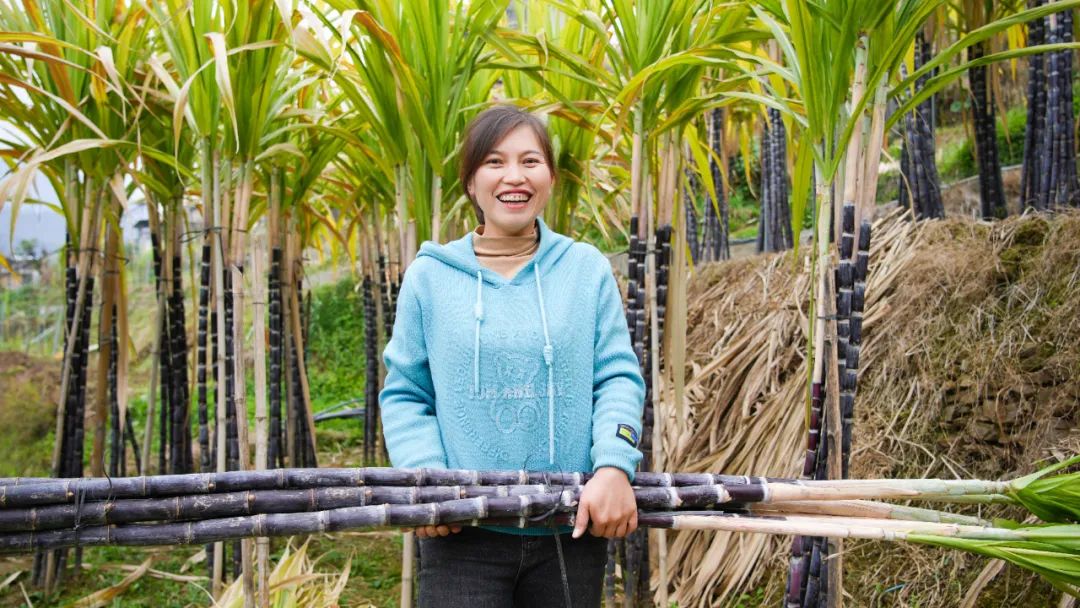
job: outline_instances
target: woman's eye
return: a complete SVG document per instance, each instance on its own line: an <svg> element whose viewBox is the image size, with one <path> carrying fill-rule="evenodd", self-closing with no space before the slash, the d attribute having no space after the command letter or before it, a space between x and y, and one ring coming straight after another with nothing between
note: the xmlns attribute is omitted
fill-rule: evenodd
<svg viewBox="0 0 1080 608"><path fill-rule="evenodd" d="M501 162L500 159L496 158L491 158L487 160L486 159L485 163L490 165L493 164L498 164Z"/></svg>

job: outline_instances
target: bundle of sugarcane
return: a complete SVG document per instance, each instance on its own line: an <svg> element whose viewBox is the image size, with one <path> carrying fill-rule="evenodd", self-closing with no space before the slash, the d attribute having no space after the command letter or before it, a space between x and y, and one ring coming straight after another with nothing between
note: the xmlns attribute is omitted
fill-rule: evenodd
<svg viewBox="0 0 1080 608"><path fill-rule="evenodd" d="M710 170L715 190L713 199L706 197L703 215L702 241L700 258L705 262L730 259L727 200L724 191L724 167L718 159L723 159L723 132L724 118L723 109L716 109L711 112L708 119L710 146L713 152L710 156Z"/></svg>
<svg viewBox="0 0 1080 608"><path fill-rule="evenodd" d="M940 189L940 183L935 160L935 117L936 113L934 97L919 104L914 111L905 116L901 155L901 174L899 178L899 200L902 207L910 207L917 218L944 218L944 211ZM915 36L914 69L918 70L933 58L930 42L920 30ZM926 86L927 81L938 73L936 69L917 78L914 85L915 93ZM907 71L902 65L902 73Z"/></svg>
<svg viewBox="0 0 1080 608"><path fill-rule="evenodd" d="M786 130L778 109L769 108L767 112L767 119L762 131L760 154L761 160L761 208L756 246L758 252L774 252L792 248L793 238L790 213L788 178L786 163Z"/></svg>
<svg viewBox="0 0 1080 608"><path fill-rule="evenodd" d="M1049 52L1043 56L1032 55L1032 78L1029 87L1029 98L1034 98L1034 108L1029 111L1029 119L1035 118L1034 124L1026 131L1024 172L1022 179L1022 205L1044 210L1063 205L1076 205L1080 200L1080 184L1077 180L1072 93L1072 71L1073 55L1070 50ZM1064 10L1031 23L1031 37L1053 44L1073 42L1072 10Z"/></svg>
<svg viewBox="0 0 1080 608"><path fill-rule="evenodd" d="M1034 204L1038 194L1038 178L1039 153L1041 150L1041 134L1045 126L1046 91L1045 87L1046 81L1045 56L1041 53L1034 53L1028 57L1027 114L1025 125L1025 135L1023 156L1019 207L1021 211ZM1027 46L1032 47L1046 44L1046 17L1030 20L1027 25ZM1027 0L1028 9L1041 7L1046 0Z"/></svg>
<svg viewBox="0 0 1080 608"><path fill-rule="evenodd" d="M258 536L279 536L372 527L447 524L533 526L573 525L578 496L591 475L566 473L362 468L354 469L289 469L108 479L0 479L0 554L76 546L194 544ZM815 481L706 474L639 473L634 482L640 525L647 527L720 530L788 535L909 541L961 549L1002 559L1041 574L1069 594L1080 590L1080 525L1080 472L1060 472L1080 463L1078 456L1028 476L1009 481L949 480L849 480ZM884 500L909 500L940 503L1006 503L1023 507L1045 523L1025 525L892 504Z"/></svg>

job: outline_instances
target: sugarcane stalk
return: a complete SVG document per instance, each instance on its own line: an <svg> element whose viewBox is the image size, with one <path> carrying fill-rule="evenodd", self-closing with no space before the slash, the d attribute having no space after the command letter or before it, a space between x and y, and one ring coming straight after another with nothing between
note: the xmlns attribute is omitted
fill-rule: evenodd
<svg viewBox="0 0 1080 608"><path fill-rule="evenodd" d="M1001 177L1000 164L998 157L995 127L995 113L993 101L986 75L986 66L969 68L970 85L972 92L976 145L980 171L981 212L984 219L1003 218L1007 214ZM968 48L968 60L975 60L985 55L985 42L978 42Z"/></svg>
<svg viewBox="0 0 1080 608"><path fill-rule="evenodd" d="M234 399L238 454L238 468L246 470L251 468L251 455L249 442L243 341L245 286L244 260L248 217L248 209L254 179L252 161L242 160L239 166L239 180L236 188L234 213L232 221L231 263L230 267L233 288L234 315L233 332L235 391ZM253 544L251 539L242 539L238 553L242 576L246 608L254 607L255 589L253 554Z"/></svg>
<svg viewBox="0 0 1080 608"><path fill-rule="evenodd" d="M209 234L205 234L201 252L196 344L196 376L197 388L200 458L199 472L209 472L211 468L211 457L208 418L207 357L211 263L211 240Z"/></svg>
<svg viewBox="0 0 1080 608"><path fill-rule="evenodd" d="M266 303L265 291L257 287L252 301L253 313L254 381L255 411L255 470L265 470L269 468L268 438L269 430L266 391L265 315ZM269 608L269 540L263 536L256 540L256 555L258 586L258 605L262 608ZM252 257L252 277L257 283L261 275L263 243L259 242Z"/></svg>
<svg viewBox="0 0 1080 608"><path fill-rule="evenodd" d="M238 381L236 369L236 357L234 345L236 324L234 315L235 305L233 298L233 272L227 268L224 272L225 306L225 348L224 352L226 372L224 403L226 415L226 424L225 428L227 449L226 469L231 470L239 470L238 415L236 404L237 385Z"/></svg>
<svg viewBox="0 0 1080 608"><path fill-rule="evenodd" d="M936 150L935 131L936 111L934 98L932 97L918 106L916 130L920 133L919 141L921 148L920 154L921 158L919 168L923 176L921 184L924 190L924 199L923 212L925 217L943 218L945 214L941 194L940 178L937 170L935 154ZM933 55L931 44L920 31L921 41L918 68L932 60ZM920 77L915 84L917 88L925 87L928 80L939 72L936 67L932 72Z"/></svg>
<svg viewBox="0 0 1080 608"><path fill-rule="evenodd" d="M293 373L294 367L294 349L292 345L292 325L289 319L292 313L290 307L283 304L292 298L288 295L292 290L292 282L288 279L292 274L289 249L287 243L284 254L283 275L281 294L283 305L282 327L284 370L286 378L285 395L285 447L287 456L286 461L291 468L301 466L299 455L297 408L296 403L298 399L297 380Z"/></svg>
<svg viewBox="0 0 1080 608"><path fill-rule="evenodd" d="M652 441L649 468L655 470L664 467L664 417L655 415L658 411L655 398L658 393L660 378L660 320L663 313L659 305L659 274L657 270L657 249L656 234L653 229L653 214L649 199L652 190L648 186L648 166L642 167L643 195L646 199L644 207L648 225L647 233L652 242L648 246L649 254L646 260L644 282L649 299L648 305L651 312L651 324L648 331L650 345L648 358L649 366L647 379L650 389L650 394L646 401L652 406L651 427ZM626 545L627 560L627 564L632 566L624 576L627 581L627 602L636 601L637 597L647 595L648 586L641 592L640 577L648 578L649 564L647 553L647 535L643 550L640 545L644 532L635 531ZM661 531L655 535L657 547L657 565L660 575L661 594L666 595L667 582L667 550L666 535ZM676 412L677 418L681 418L683 412Z"/></svg>
<svg viewBox="0 0 1080 608"><path fill-rule="evenodd" d="M203 176L211 176L212 196L209 206L212 210L214 242L212 249L212 272L214 279L214 285L216 324L215 360L217 371L215 384L216 454L216 470L219 475L226 471L227 449L226 433L227 419L227 407L223 407L220 391L221 387L227 387L227 368L224 356L227 331L225 315L225 274L224 270L225 256L224 232L222 228L221 182L218 153L212 149L211 140L205 139L202 148ZM212 595L219 598L222 588L224 557L224 545L215 542L212 553ZM229 398L226 388L225 400Z"/></svg>
<svg viewBox="0 0 1080 608"><path fill-rule="evenodd" d="M162 225L162 259L161 263L162 275L162 296L165 307L165 316L163 320L163 329L164 347L159 355L163 382L161 383L163 409L159 432L161 440L160 445L159 464L170 473L175 474L180 473L176 461L177 456L176 443L178 439L176 418L178 393L175 386L178 377L173 368L176 360L173 351L176 345L173 335L176 330L172 283L172 268L174 240L172 235L175 225L175 209L166 205L165 212L166 221Z"/></svg>
<svg viewBox="0 0 1080 608"><path fill-rule="evenodd" d="M279 210L281 197L280 168L275 166L271 169L270 186L270 200L268 204L268 240L271 250L271 257L268 281L269 299L269 337L270 359L269 393L270 421L268 455L268 468L279 468L284 466L284 455L282 443L281 404L282 376L282 336L281 275L282 253L280 242Z"/></svg>
<svg viewBox="0 0 1080 608"><path fill-rule="evenodd" d="M762 130L759 148L760 166L760 175L761 183L759 189L760 207L755 252L761 253L770 251L772 246L771 231L772 218L771 197L771 182L770 177L772 170L771 165L772 155L769 149L769 125L767 119L762 126Z"/></svg>
<svg viewBox="0 0 1080 608"><path fill-rule="evenodd" d="M316 446L315 429L310 398L310 390L308 385L304 351L304 346L301 340L302 333L298 295L296 291L292 291L289 303L292 313L289 318L293 327L292 340L295 351L295 362L302 398L299 404L302 409L305 444L310 466L315 466L314 457Z"/></svg>
<svg viewBox="0 0 1080 608"><path fill-rule="evenodd" d="M109 340L112 347L109 352L108 375L108 396L110 412L109 428L110 432L109 441L109 476L122 476L126 475L123 464L124 452L124 446L120 423L119 406L117 395L117 329L115 322L111 327ZM112 309L112 314L115 319L117 308L114 302Z"/></svg>
<svg viewBox="0 0 1080 608"><path fill-rule="evenodd" d="M1046 83L1045 63L1046 55L1042 53L1029 55L1028 60L1027 116L1026 122L1019 208L1021 212L1036 203L1039 180L1039 172L1046 105L1045 91ZM1027 43L1029 47L1043 45L1046 40L1046 18L1042 17L1027 22L1028 32ZM1045 0L1028 0L1027 5L1030 10L1044 5Z"/></svg>
<svg viewBox="0 0 1080 608"><path fill-rule="evenodd" d="M1061 55L1060 67L1062 87L1061 96L1061 131L1063 135L1063 177L1062 181L1063 191L1059 202L1063 205L1080 206L1080 180L1078 176L1076 158L1076 134L1075 129L1076 121L1073 111L1073 93L1072 89L1074 54L1071 50L1058 51ZM1073 23L1074 17L1071 9L1059 13L1060 25L1060 38L1062 43L1070 43L1074 42Z"/></svg>
<svg viewBox="0 0 1080 608"><path fill-rule="evenodd" d="M77 406L75 394L71 393L66 400L62 401L64 422L63 427L63 433L59 438L61 456L58 470L53 472L58 476L72 476L72 457L75 428L76 427L75 412ZM69 237L68 242L67 267L65 271L65 291L66 295L65 318L65 352L69 341L80 340L81 332L68 334L66 330L75 316L75 306L77 283L76 270L70 262L71 255L70 250L71 244ZM81 357L81 351L76 347L72 352L74 357Z"/></svg>
<svg viewBox="0 0 1080 608"><path fill-rule="evenodd" d="M164 281L163 279L160 304L163 313L160 319L161 323L158 332L161 337L161 347L157 353L156 365L160 371L161 382L159 388L160 392L161 412L158 422L159 447L158 454L158 469L161 474L169 473L169 431L172 419L171 396L172 375L170 371L169 354L171 349L169 320L168 297L164 289Z"/></svg>
<svg viewBox="0 0 1080 608"><path fill-rule="evenodd" d="M239 470L240 449L238 435L239 424L236 399L237 384L243 384L243 378L238 377L236 359L236 294L234 290L237 286L234 274L234 246L238 237L235 210L240 201L234 198L233 176L234 166L232 155L227 151L219 157L221 224L223 239L223 267L225 291L225 327L227 332L225 341L226 381L224 402L226 410L226 438L227 450L226 465L229 470ZM234 580L240 578L242 566L241 541L235 539L231 545L232 576Z"/></svg>
<svg viewBox="0 0 1080 608"><path fill-rule="evenodd" d="M269 446L268 450L269 466L277 468L284 466L284 453L282 443L281 404L282 376L282 356L281 287L280 283L281 261L281 247L274 246L271 251L271 260L269 282L269 326L270 366L269 389L270 417ZM271 228L271 234L276 236L276 231Z"/></svg>
<svg viewBox="0 0 1080 608"><path fill-rule="evenodd" d="M1049 53L1047 58L1049 67L1047 78L1046 128L1043 135L1042 150L1043 154L1040 160L1040 185L1035 207L1039 210L1047 210L1056 203L1054 194L1057 184L1059 170L1057 159L1060 148L1056 145L1060 135L1059 118L1061 87L1059 68L1061 56L1057 53ZM1057 15L1049 15L1050 24L1048 28L1048 42L1053 45L1059 42L1056 20Z"/></svg>
<svg viewBox="0 0 1080 608"><path fill-rule="evenodd" d="M136 475L143 475L141 456L140 458L140 451L131 417L125 417L125 432L127 439L131 444L131 447L134 460Z"/></svg>
<svg viewBox="0 0 1080 608"><path fill-rule="evenodd" d="M106 470L106 460L105 453L108 429L108 373L112 350L111 337L113 322L113 305L115 292L112 288L111 271L113 259L116 255L117 241L114 228L110 226L105 229L105 255L101 270L102 296L99 313L98 336L99 349L95 404L93 411L93 438L90 463L92 474L100 475Z"/></svg>
<svg viewBox="0 0 1080 608"><path fill-rule="evenodd" d="M375 407L378 397L377 392L373 389L377 387L378 367L375 358L377 350L375 342L377 338L376 313L371 279L365 275L362 285L362 295L364 322L365 352L365 407L364 430L364 463L370 465L374 464L375 452L375 430L376 414Z"/></svg>
<svg viewBox="0 0 1080 608"><path fill-rule="evenodd" d="M172 223L170 227L171 259L169 288L171 292L169 299L170 333L170 367L172 378L171 404L172 408L171 445L171 470L177 474L192 471L189 415L190 405L188 390L187 357L187 346L182 278L180 235L180 215L183 209L180 197L173 200Z"/></svg>
<svg viewBox="0 0 1080 608"><path fill-rule="evenodd" d="M699 187L699 183L691 169L687 166L685 173L687 185L683 193L683 201L686 232L691 264L696 265L701 255L701 245L698 230L698 220L694 203ZM709 204L707 195L705 204Z"/></svg>

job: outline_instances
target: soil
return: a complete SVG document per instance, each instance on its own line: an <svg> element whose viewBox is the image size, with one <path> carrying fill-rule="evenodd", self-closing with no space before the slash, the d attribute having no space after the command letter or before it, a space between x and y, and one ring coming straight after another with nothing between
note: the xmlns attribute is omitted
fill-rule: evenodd
<svg viewBox="0 0 1080 608"><path fill-rule="evenodd" d="M59 399L60 383L60 362L47 359L37 358L18 352L0 352L0 455L0 476L37 475L49 473L51 448L41 450L41 444L51 445L55 422L55 408Z"/></svg>

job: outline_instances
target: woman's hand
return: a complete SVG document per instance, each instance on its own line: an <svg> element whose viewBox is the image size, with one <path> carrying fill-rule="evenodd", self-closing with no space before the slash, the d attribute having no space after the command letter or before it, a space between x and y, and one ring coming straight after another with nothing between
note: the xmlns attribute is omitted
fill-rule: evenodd
<svg viewBox="0 0 1080 608"><path fill-rule="evenodd" d="M579 538L591 524L590 532L595 536L610 538L624 537L637 529L637 511L636 500L627 475L622 470L612 467L601 467L586 484L581 494L572 537Z"/></svg>
<svg viewBox="0 0 1080 608"><path fill-rule="evenodd" d="M401 532L415 532L418 538L422 539L427 538L445 537L453 533L461 532L462 526L457 524L451 525L440 525L422 526L414 528L402 528Z"/></svg>

